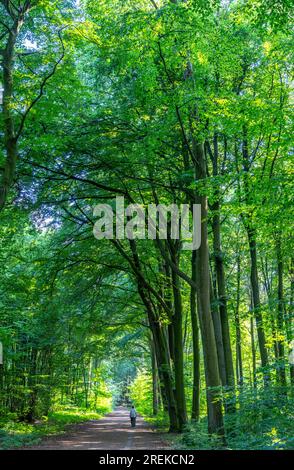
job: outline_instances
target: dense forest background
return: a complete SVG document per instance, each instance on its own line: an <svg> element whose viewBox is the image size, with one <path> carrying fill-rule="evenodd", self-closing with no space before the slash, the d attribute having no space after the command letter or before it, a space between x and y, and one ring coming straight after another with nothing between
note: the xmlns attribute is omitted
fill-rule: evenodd
<svg viewBox="0 0 294 470"><path fill-rule="evenodd" d="M294 266L293 249L293 151L291 147L293 90L291 94L293 67L292 2L287 0L124 0L78 1L0 0L1 113L0 120L0 339L3 349L3 363L0 367L0 415L2 447L21 445L47 433L59 431L61 424L105 413L113 404L133 402L145 416L177 433L179 446L195 448L281 449L293 447L293 386L294 382L293 325ZM202 204L201 247L195 251L183 250L181 240L96 240L93 235L93 207L100 202L114 205L115 196L124 196L126 204Z"/></svg>

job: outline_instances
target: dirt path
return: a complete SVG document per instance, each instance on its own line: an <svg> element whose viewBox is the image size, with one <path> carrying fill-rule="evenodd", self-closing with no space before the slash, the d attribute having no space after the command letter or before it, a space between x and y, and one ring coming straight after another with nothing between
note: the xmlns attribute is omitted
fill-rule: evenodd
<svg viewBox="0 0 294 470"><path fill-rule="evenodd" d="M140 416L137 419L137 424L136 428L130 428L129 411L121 406L101 420L94 420L77 425L70 432L65 435L46 439L38 446L27 447L26 449L45 450L88 450L105 450L152 449L167 449L168 447L159 434L153 431L150 425L143 420Z"/></svg>

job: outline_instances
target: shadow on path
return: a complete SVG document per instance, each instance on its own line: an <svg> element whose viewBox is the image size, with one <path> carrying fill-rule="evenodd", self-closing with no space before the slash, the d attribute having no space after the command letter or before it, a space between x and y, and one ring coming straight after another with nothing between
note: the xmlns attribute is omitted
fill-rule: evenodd
<svg viewBox="0 0 294 470"><path fill-rule="evenodd" d="M154 432L149 424L144 421L142 417L138 416L136 428L131 428L130 423L129 412L126 408L120 407L100 420L94 420L84 423L76 425L74 429L61 436L48 438L44 439L40 445L22 448L22 450L85 450L114 450L143 449L147 450L152 449L168 449L167 445L158 433Z"/></svg>

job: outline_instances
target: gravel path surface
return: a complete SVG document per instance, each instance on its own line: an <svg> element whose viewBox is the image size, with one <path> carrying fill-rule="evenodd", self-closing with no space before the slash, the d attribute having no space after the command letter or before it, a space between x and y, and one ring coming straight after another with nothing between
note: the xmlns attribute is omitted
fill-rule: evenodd
<svg viewBox="0 0 294 470"><path fill-rule="evenodd" d="M120 407L100 420L94 420L71 427L70 431L64 435L56 437L45 438L40 445L26 447L26 449L45 450L103 450L154 449L167 449L168 445L159 434L153 431L151 426L144 421L142 417L138 416L136 429L130 427L129 410Z"/></svg>

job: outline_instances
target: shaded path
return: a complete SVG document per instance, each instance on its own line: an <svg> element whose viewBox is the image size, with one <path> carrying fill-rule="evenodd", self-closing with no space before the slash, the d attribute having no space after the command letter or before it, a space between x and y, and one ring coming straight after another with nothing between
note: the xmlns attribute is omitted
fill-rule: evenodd
<svg viewBox="0 0 294 470"><path fill-rule="evenodd" d="M150 425L143 420L141 416L137 417L137 424L136 428L130 428L129 410L120 407L100 420L94 420L77 425L64 435L52 438L45 439L40 445L27 447L26 449L45 450L80 450L89 450L105 450L152 449L166 449L168 447L159 434L153 431Z"/></svg>

